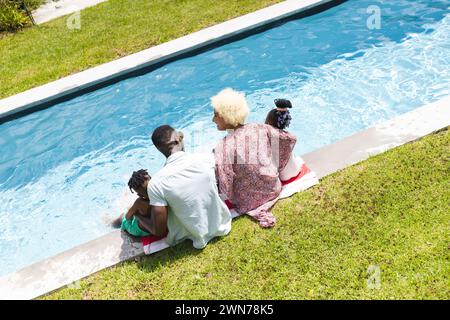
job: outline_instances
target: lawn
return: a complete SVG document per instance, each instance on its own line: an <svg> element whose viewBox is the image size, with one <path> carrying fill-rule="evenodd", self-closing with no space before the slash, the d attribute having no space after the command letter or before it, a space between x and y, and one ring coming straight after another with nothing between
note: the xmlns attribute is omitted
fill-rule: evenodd
<svg viewBox="0 0 450 320"><path fill-rule="evenodd" d="M140 258L100 272L85 279L70 288L65 288L43 298L46 299L450 299L450 238L449 233L450 211L449 179L450 175L450 131L444 130L372 158L324 178L318 186L279 202L273 210L278 224L272 229L263 229L245 216L234 221L231 234L210 244L202 251L192 248L192 243L186 242L151 256Z"/></svg>
<svg viewBox="0 0 450 320"><path fill-rule="evenodd" d="M81 29L71 29L67 28L67 17L62 17L39 26L26 28L17 33L0 37L0 99L92 67L182 36L207 27L256 10L281 1L282 0L111 0L81 11Z"/></svg>

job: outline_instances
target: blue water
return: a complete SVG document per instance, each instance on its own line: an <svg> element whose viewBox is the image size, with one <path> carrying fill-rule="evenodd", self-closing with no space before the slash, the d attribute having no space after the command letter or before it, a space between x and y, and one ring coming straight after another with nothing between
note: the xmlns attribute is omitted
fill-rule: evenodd
<svg viewBox="0 0 450 320"><path fill-rule="evenodd" d="M248 120L262 122L276 97L292 99L294 106L291 131L298 136L297 154L308 152L378 123L450 94L450 1L389 1L362 0L348 2L319 14L303 19L289 22L267 31L195 56L174 62L140 77L132 78L10 122L0 124L0 276L110 232L107 221L118 214L132 199L125 185L133 169L148 168L152 174L163 164L163 158L152 146L149 136L155 127L167 123L184 131L188 151L209 151L222 136L211 121L212 113L209 98L225 87L231 87L246 93L252 112ZM381 29L369 30L365 24L369 14L365 10L371 5L378 5L381 11Z"/></svg>

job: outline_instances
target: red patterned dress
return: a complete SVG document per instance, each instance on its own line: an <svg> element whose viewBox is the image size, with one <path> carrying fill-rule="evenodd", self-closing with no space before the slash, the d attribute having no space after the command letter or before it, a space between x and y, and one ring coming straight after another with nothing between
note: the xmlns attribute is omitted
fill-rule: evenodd
<svg viewBox="0 0 450 320"><path fill-rule="evenodd" d="M296 142L296 137L290 133L265 124L250 123L230 132L223 140L219 142L214 151L216 163L216 173L220 193L224 194L233 205L237 212L247 214L259 221L260 225L264 227L272 227L275 223L275 218L269 211L278 199L282 186L279 176L280 171L286 166Z"/></svg>

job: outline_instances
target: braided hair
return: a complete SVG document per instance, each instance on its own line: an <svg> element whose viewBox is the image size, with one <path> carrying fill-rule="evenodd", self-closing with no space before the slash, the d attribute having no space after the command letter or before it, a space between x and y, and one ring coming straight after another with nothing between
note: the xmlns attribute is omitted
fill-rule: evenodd
<svg viewBox="0 0 450 320"><path fill-rule="evenodd" d="M289 112L288 108L292 108L292 105L290 101L286 99L275 99L274 101L276 108L271 110L268 114L266 119L266 123L271 125L279 129L284 129L288 127L292 119Z"/></svg>
<svg viewBox="0 0 450 320"><path fill-rule="evenodd" d="M131 177L128 182L128 185L132 193L134 193L132 189L136 190L141 187L143 186L144 182L150 179L150 175L148 174L147 170L143 169L141 169L137 171L134 171Z"/></svg>

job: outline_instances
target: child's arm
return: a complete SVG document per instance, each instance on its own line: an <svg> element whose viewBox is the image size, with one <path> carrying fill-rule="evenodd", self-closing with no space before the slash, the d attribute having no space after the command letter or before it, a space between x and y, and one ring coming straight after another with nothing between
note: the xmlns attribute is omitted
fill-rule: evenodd
<svg viewBox="0 0 450 320"><path fill-rule="evenodd" d="M150 205L148 200L144 200L144 199L139 198L135 200L135 201L131 208L130 208L126 214L125 219L130 220L135 214L139 214L143 216L147 216L148 214L149 209Z"/></svg>
<svg viewBox="0 0 450 320"><path fill-rule="evenodd" d="M134 210L133 214L137 214L144 217L149 217L150 215L150 207L149 200L145 200L141 198L138 198L133 205L133 207L132 207Z"/></svg>
<svg viewBox="0 0 450 320"><path fill-rule="evenodd" d="M128 220L132 219L132 218L136 212L137 212L138 208L136 204L139 199L137 199L134 203L128 210L125 216L126 219Z"/></svg>
<svg viewBox="0 0 450 320"><path fill-rule="evenodd" d="M139 214L142 216L148 216L149 214L149 207L150 209L149 201L138 198L131 207L130 207L125 215L126 220L131 220L135 214ZM122 222L123 214L119 214L121 215L115 219L112 223L112 227L116 228L120 228L122 224Z"/></svg>
<svg viewBox="0 0 450 320"><path fill-rule="evenodd" d="M137 210L136 201L128 210L126 214L125 213L125 218L128 220L132 219L133 215L136 214ZM120 228L122 224L122 219L124 214L120 214L115 220L113 220L112 224L111 224L113 228Z"/></svg>

